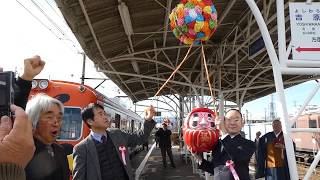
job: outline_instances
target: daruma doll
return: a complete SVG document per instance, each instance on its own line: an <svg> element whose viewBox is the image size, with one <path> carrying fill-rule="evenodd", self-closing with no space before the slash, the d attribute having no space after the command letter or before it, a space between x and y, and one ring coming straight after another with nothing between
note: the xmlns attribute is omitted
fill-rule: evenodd
<svg viewBox="0 0 320 180"><path fill-rule="evenodd" d="M211 151L213 147L217 144L219 138L220 130L216 128L215 122L216 114L211 110L207 108L194 108L189 114L184 121L183 128L183 135L185 143L189 149L192 153L201 152L207 152Z"/></svg>

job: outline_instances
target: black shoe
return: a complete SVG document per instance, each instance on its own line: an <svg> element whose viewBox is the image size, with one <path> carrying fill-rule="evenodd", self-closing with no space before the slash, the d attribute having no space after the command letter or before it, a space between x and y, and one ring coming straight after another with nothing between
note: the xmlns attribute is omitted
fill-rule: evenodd
<svg viewBox="0 0 320 180"><path fill-rule="evenodd" d="M167 166L165 165L163 165L163 168L167 168Z"/></svg>
<svg viewBox="0 0 320 180"><path fill-rule="evenodd" d="M172 166L172 168L176 168L176 166L174 164L170 166Z"/></svg>

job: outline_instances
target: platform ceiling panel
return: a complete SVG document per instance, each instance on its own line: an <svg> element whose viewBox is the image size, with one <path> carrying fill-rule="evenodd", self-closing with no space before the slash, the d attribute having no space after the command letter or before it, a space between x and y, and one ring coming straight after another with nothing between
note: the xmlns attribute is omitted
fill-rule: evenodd
<svg viewBox="0 0 320 180"><path fill-rule="evenodd" d="M99 70L103 72L121 88L133 101L140 101L153 96L182 60L188 51L189 46L183 45L174 37L166 18L179 1L175 0L65 0L56 0L57 4L66 20L88 57L95 63ZM244 0L218 0L213 1L218 13L218 29L208 42L203 45L215 95L222 91L226 100L237 102L237 96L242 99L242 103L247 102L269 94L275 91L273 75L271 64L265 48L251 56L249 50L253 43L262 36L248 6ZM205 89L203 94L210 95L208 86L201 61L201 46L195 46L191 49L188 59L168 84L162 91L160 95L173 94L179 94L185 96L201 94L201 89ZM256 0L258 5L267 23L273 42L277 48L276 0ZM299 76L287 75L282 77L286 88L309 80L318 78L313 76ZM132 32L124 24L117 6L122 2L127 6L129 11L126 19L130 19L132 26ZM287 39L290 39L290 31L288 13L288 1L285 1L286 31Z"/></svg>

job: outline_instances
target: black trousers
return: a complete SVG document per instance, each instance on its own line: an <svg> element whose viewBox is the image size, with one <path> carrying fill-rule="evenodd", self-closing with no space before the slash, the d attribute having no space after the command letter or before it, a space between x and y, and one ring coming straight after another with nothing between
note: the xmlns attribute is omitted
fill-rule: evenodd
<svg viewBox="0 0 320 180"><path fill-rule="evenodd" d="M175 167L175 165L173 161L173 157L171 147L160 147L161 151L161 153L163 161L163 166L165 167L167 166L166 159L166 154L168 154L171 164L171 166Z"/></svg>

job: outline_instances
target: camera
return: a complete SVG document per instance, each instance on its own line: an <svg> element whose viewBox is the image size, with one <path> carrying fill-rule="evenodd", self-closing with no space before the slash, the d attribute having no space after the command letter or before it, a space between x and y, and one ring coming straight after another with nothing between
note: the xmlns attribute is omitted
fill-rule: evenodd
<svg viewBox="0 0 320 180"><path fill-rule="evenodd" d="M12 114L10 109L10 105L14 103L14 92L15 80L15 76L14 72L10 71L5 71L7 72L0 72L0 117L4 116L5 115L10 117Z"/></svg>

